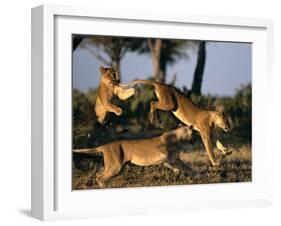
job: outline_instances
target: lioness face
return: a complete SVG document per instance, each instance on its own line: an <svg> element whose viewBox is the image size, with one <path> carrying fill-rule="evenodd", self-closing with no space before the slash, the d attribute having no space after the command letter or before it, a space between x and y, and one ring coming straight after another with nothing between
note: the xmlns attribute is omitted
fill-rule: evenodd
<svg viewBox="0 0 281 226"><path fill-rule="evenodd" d="M231 128L230 123L228 118L225 114L224 112L217 112L216 115L216 119L215 124L226 132L228 132L230 129Z"/></svg>
<svg viewBox="0 0 281 226"><path fill-rule="evenodd" d="M101 66L100 69L100 71L102 75L107 77L111 79L113 81L115 81L119 83L120 82L120 78L117 76L116 71L112 68L105 68Z"/></svg>
<svg viewBox="0 0 281 226"><path fill-rule="evenodd" d="M179 140L190 140L192 139L193 131L193 127L191 126L181 126L183 127L179 127L176 131Z"/></svg>

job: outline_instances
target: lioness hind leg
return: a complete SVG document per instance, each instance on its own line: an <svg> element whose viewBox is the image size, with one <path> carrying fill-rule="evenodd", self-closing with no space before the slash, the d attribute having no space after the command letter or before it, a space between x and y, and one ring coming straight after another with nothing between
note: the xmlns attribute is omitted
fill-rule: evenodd
<svg viewBox="0 0 281 226"><path fill-rule="evenodd" d="M105 182L111 178L110 174L106 173L107 172L103 172L101 173L97 173L96 176L96 180L100 188L104 188L106 185L106 183Z"/></svg>
<svg viewBox="0 0 281 226"><path fill-rule="evenodd" d="M102 175L102 173L97 172L96 175L96 181L100 188L104 188L105 186L105 181Z"/></svg>
<svg viewBox="0 0 281 226"><path fill-rule="evenodd" d="M102 125L104 125L106 123L106 119L107 111L102 104L99 98L97 98L95 106L95 111L97 119L98 122Z"/></svg>
<svg viewBox="0 0 281 226"><path fill-rule="evenodd" d="M174 105L173 101L168 100L164 101L162 100L158 100L160 101L152 101L150 105L150 121L153 125L156 119L157 120L157 124L158 126L161 125L161 121L159 116L157 110L168 111L172 111L174 109L175 103Z"/></svg>
<svg viewBox="0 0 281 226"><path fill-rule="evenodd" d="M97 116L97 120L100 124L100 125L104 126L107 122L107 111L105 111L101 113Z"/></svg>
<svg viewBox="0 0 281 226"><path fill-rule="evenodd" d="M122 166L117 165L119 166L109 167L105 167L104 171L100 173L98 171L96 174L96 180L100 188L104 188L106 184L104 183L107 181L111 178L119 173L122 167Z"/></svg>
<svg viewBox="0 0 281 226"><path fill-rule="evenodd" d="M105 109L109 112L113 112L114 113L118 116L122 115L123 112L122 109L108 102L109 103L105 103L104 105Z"/></svg>
<svg viewBox="0 0 281 226"><path fill-rule="evenodd" d="M154 124L155 120L155 118L158 122L158 119L155 108L156 104L156 102L155 101L151 101L150 106L150 120L151 124Z"/></svg>

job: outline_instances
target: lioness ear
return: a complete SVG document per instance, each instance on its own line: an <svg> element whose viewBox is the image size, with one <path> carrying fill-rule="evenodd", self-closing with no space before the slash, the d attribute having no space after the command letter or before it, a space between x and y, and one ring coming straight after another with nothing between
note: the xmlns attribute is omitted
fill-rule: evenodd
<svg viewBox="0 0 281 226"><path fill-rule="evenodd" d="M224 112L224 108L221 106L217 106L216 108L216 112L220 113L220 114Z"/></svg>
<svg viewBox="0 0 281 226"><path fill-rule="evenodd" d="M100 66L100 69L99 67L101 74L105 73L105 68L102 66Z"/></svg>
<svg viewBox="0 0 281 226"><path fill-rule="evenodd" d="M184 124L180 123L179 122L178 127L182 127L183 125Z"/></svg>

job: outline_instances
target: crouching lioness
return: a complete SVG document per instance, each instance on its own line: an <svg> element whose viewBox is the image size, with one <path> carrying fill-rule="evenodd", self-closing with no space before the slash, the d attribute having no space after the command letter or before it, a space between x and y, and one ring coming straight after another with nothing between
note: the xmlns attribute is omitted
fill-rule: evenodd
<svg viewBox="0 0 281 226"><path fill-rule="evenodd" d="M74 153L95 154L93 153L101 152L103 153L104 161L104 167L102 171L96 173L96 180L98 184L101 188L105 186L105 182L111 178L119 173L122 167L126 162L130 162L136 165L142 166L146 166L158 164L163 164L167 167L171 169L177 174L180 170L174 167L170 164L171 152L175 151L173 147L182 141L191 140L192 136L192 127L187 126L183 126L171 131L164 133L160 136L152 138L136 140L128 140L118 141L101 146L96 148L86 149L73 150Z"/></svg>

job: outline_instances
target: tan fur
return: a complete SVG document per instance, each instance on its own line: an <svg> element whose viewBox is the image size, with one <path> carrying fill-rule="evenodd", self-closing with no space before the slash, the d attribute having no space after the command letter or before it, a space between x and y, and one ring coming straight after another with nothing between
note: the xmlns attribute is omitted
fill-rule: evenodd
<svg viewBox="0 0 281 226"><path fill-rule="evenodd" d="M149 80L137 80L132 83L135 84L146 84L151 85L155 87L155 93L159 101L151 101L150 108L150 120L153 124L157 115L157 110L167 111L171 111L176 117L186 125L193 126L193 128L199 132L210 159L211 163L214 165L219 165L219 162L217 162L213 149L211 137L211 131L214 126L217 126L221 128L226 131L230 130L230 125L228 119L225 115L222 108L219 108L215 111L210 111L204 110L198 107L191 101L187 98L180 92L172 86ZM225 149L222 151L222 145L217 148L226 154Z"/></svg>
<svg viewBox="0 0 281 226"><path fill-rule="evenodd" d="M112 112L116 114L118 116L120 116L123 112L121 108L111 103L113 96L117 96L119 99L124 100L128 99L130 97L135 94L135 89L133 88L125 88L125 86L121 84L119 84L119 80L116 76L115 70L111 68L106 68L100 67L101 77L98 94L95 105L95 110L98 122L104 125L107 113L108 112Z"/></svg>
<svg viewBox="0 0 281 226"><path fill-rule="evenodd" d="M170 165L170 159L174 153L176 149L169 147L173 147L181 141L188 140L192 139L192 128L187 126L183 126L176 129L172 131L164 133L160 136L153 138L144 139L136 140L130 140L118 141L101 146L97 148L87 149L73 150L74 153L78 153L91 154L99 152L103 152L104 162L104 167L103 171L96 174L96 180L100 187L104 187L107 180L119 173L122 167L126 162L130 162L136 165L142 166L146 166L158 164L163 164L167 167L171 169L176 173L180 170Z"/></svg>

